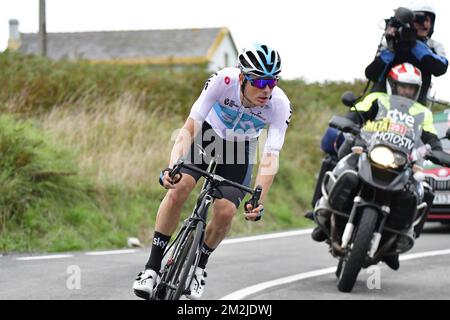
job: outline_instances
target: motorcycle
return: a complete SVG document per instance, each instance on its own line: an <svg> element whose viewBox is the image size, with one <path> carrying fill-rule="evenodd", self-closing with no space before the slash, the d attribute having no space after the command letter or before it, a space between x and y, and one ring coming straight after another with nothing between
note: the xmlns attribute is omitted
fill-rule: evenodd
<svg viewBox="0 0 450 320"><path fill-rule="evenodd" d="M430 145L423 145L421 139L423 115L412 115L406 112L416 102L403 97L386 95L378 100L379 106L377 115L373 121L368 121L362 128L346 117L334 116L328 125L343 131L347 138L340 151L347 149L351 151L340 159L335 168L326 173L321 186L323 196L318 200L314 209L314 218L317 224L327 236L330 253L339 260L336 272L338 289L343 292L351 292L361 269L376 264L387 256L403 253L411 249L414 243L413 227L419 223L427 211L427 204L422 200L425 182L420 163L426 159L444 166L450 166L450 155L439 151L431 151ZM341 99L347 107L354 107L356 98L352 92L346 92ZM444 138L450 139L450 128Z"/></svg>

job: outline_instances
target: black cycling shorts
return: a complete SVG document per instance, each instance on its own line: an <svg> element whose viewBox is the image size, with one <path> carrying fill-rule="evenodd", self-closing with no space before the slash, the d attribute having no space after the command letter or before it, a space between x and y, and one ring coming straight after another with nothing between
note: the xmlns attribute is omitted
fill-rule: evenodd
<svg viewBox="0 0 450 320"><path fill-rule="evenodd" d="M217 163L215 174L223 177L228 180L249 186L251 181L253 165L256 150L257 140L247 141L227 141L218 136L209 124L205 121L202 126L202 130L195 137L189 152L184 158L187 163L194 165L202 170L206 171L213 156ZM247 193L246 192L232 186L225 185L217 187L221 196L226 199L234 203L237 209ZM201 175L193 171L186 168L182 168L181 173L190 175L197 181L200 179Z"/></svg>

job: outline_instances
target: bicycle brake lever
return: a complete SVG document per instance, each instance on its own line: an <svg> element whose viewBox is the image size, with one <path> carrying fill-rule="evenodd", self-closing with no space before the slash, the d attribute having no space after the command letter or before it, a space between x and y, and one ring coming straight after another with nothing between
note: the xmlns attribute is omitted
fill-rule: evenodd
<svg viewBox="0 0 450 320"><path fill-rule="evenodd" d="M252 209L253 209L259 206L259 201L262 190L262 188L259 184L255 189L251 198L251 199L246 202L245 201L244 208L245 212L247 210L247 206L249 203L252 207Z"/></svg>
<svg viewBox="0 0 450 320"><path fill-rule="evenodd" d="M185 162L181 160L179 160L176 165L175 165L173 169L170 170L169 175L170 179L173 181L173 185L174 184L178 183L181 179L182 175L180 172L182 167L182 164ZM180 175L180 178L175 181L174 178L178 175Z"/></svg>
<svg viewBox="0 0 450 320"><path fill-rule="evenodd" d="M252 208L255 208L259 206L259 201L262 191L262 186L258 185L255 189L255 191L250 201L250 203L252 206Z"/></svg>

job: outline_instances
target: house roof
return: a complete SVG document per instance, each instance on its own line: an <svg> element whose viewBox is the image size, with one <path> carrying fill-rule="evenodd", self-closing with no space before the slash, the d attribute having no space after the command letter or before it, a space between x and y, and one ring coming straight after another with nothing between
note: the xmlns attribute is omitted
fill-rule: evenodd
<svg viewBox="0 0 450 320"><path fill-rule="evenodd" d="M111 62L115 60L124 63L146 63L163 64L167 63L182 64L202 63L208 62L224 38L231 35L227 28L207 28L203 29L152 30L122 31L79 32L67 33L47 33L47 56L53 59L85 59L97 62ZM38 54L38 34L21 33L20 46L19 51L28 54Z"/></svg>

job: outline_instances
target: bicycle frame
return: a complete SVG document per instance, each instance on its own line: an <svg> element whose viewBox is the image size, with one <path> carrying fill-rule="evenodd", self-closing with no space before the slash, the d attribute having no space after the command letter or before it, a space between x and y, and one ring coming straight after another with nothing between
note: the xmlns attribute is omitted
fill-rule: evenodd
<svg viewBox="0 0 450 320"><path fill-rule="evenodd" d="M189 288L193 279L193 271L198 265L200 256L199 253L203 245L208 211L211 204L215 199L219 198L215 192L218 186L224 183L234 186L252 194L251 203L255 206L259 199L262 189L259 185L255 190L223 178L214 174L217 164L216 160L212 159L206 172L193 166L185 165L184 162L180 162L173 168L172 177L179 173L182 166L190 169L199 173L206 178L204 182L194 209L189 217L185 219L181 228L172 244L164 252L165 257L173 250L163 268L161 281L157 288L156 298L173 299L177 299L182 295L187 293L185 288Z"/></svg>
<svg viewBox="0 0 450 320"><path fill-rule="evenodd" d="M190 216L186 219L185 219L181 228L172 244L167 248L164 254L165 256L169 252L171 248L176 242L179 237L183 235L184 230L185 230L189 227L194 228L199 219L206 223L208 209L213 200L209 194L212 190L204 195L202 194L206 192L210 182L208 179L205 179L202 188L198 197L199 200L203 200L199 203L198 200ZM213 173L217 165L217 162L213 159L212 159L206 172ZM204 198L208 197L208 199Z"/></svg>

